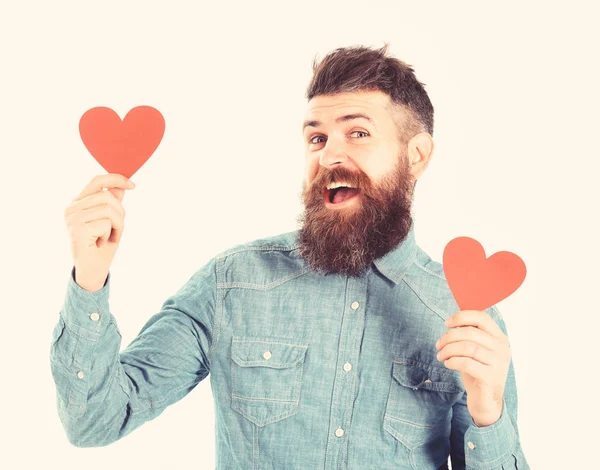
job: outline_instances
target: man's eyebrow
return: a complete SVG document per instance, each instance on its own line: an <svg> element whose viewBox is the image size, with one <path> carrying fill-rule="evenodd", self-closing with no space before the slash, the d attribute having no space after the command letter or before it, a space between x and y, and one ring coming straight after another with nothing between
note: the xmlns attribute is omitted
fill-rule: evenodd
<svg viewBox="0 0 600 470"><path fill-rule="evenodd" d="M341 116L336 118L335 122L338 123L355 119L361 118L365 119L370 122L374 127L375 125L373 119L367 115L362 113L356 113L354 114L350 114ZM317 127L321 125L321 122L316 120L308 120L303 123L302 131L307 127Z"/></svg>

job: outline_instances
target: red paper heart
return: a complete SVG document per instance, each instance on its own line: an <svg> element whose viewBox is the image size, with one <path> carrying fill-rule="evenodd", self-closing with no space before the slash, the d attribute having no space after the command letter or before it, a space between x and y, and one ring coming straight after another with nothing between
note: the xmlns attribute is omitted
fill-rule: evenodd
<svg viewBox="0 0 600 470"><path fill-rule="evenodd" d="M91 154L108 173L117 173L129 178L149 159L160 143L164 134L165 122L161 113L153 107L147 106L139 106L130 110L122 121L112 108L102 107L91 108L82 115L79 124L79 130L83 143Z"/></svg>
<svg viewBox="0 0 600 470"><path fill-rule="evenodd" d="M481 244L475 239L468 237L457 237L449 242L444 249L443 258L443 267L448 284L460 310L478 310L482 311L494 305L507 297L517 290L524 281L526 274L526 267L524 261L514 253L506 251L498 252L486 259L485 252Z"/></svg>

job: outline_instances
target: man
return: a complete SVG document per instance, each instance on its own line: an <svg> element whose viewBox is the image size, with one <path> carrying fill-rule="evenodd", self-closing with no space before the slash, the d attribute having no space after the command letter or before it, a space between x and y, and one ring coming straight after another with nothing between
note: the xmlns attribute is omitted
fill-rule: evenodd
<svg viewBox="0 0 600 470"><path fill-rule="evenodd" d="M359 47L337 49L313 66L314 74L307 93L308 107L302 130L306 148L306 179L303 185L304 210L299 230L234 247L214 257L167 300L120 355L120 335L108 305L110 275L97 266L98 277L92 283L88 258L80 254L70 275L67 295L54 335L51 354L59 414L71 443L81 447L106 445L120 439L185 396L210 373L216 409L216 468L331 469L446 469L449 457L453 469L529 469L520 444L517 422L517 390L505 324L495 306L485 311L458 311L441 267L416 245L411 206L416 181L425 170L433 152L433 106L410 66L387 55L387 45L377 50ZM73 234L82 229L73 216L100 186L121 187L104 176L67 211ZM122 230L122 220L111 214L112 230ZM117 205L123 192L109 202Z"/></svg>

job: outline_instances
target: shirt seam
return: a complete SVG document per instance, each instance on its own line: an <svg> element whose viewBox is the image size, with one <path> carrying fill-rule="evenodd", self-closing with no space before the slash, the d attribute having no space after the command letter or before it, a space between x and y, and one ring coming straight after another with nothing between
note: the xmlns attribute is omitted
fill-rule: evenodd
<svg viewBox="0 0 600 470"><path fill-rule="evenodd" d="M446 280L445 276L439 274L429 269L419 262L417 258L415 257L413 261L416 266L425 272L443 280Z"/></svg>
<svg viewBox="0 0 600 470"><path fill-rule="evenodd" d="M223 283L217 283L217 288L221 288L225 289L230 288L239 288L255 290L269 290L291 280L301 276L307 273L311 269L308 267L304 267L299 270L267 284L258 284L238 282Z"/></svg>
<svg viewBox="0 0 600 470"><path fill-rule="evenodd" d="M209 362L209 370L212 363L213 355L218 343L220 336L221 323L223 314L223 298L224 294L223 290L220 286L219 280L222 275L221 269L224 261L224 257L215 257L215 281L214 286L216 309L214 321L212 339L210 347L207 353L207 359Z"/></svg>
<svg viewBox="0 0 600 470"><path fill-rule="evenodd" d="M437 315L444 321L450 316L448 314L434 305L433 305L428 301L423 293L418 289L416 285L407 278L407 276L404 276L403 280L409 287L414 292L424 305Z"/></svg>
<svg viewBox="0 0 600 470"><path fill-rule="evenodd" d="M244 246L237 248L232 248L216 255L215 258L220 260L227 257L241 252L254 251L293 251L299 248L299 245L294 245L263 245L265 246L253 245Z"/></svg>

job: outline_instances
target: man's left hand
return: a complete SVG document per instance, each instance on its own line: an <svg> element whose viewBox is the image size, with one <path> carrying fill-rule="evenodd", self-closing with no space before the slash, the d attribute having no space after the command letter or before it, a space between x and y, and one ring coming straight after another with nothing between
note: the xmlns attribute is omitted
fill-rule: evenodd
<svg viewBox="0 0 600 470"><path fill-rule="evenodd" d="M491 425L499 419L502 413L504 391L512 354L507 337L488 313L477 310L462 310L450 317L445 324L451 329L443 335L436 344L436 348L440 350L437 357L449 369L460 371L467 395L467 404L468 410L476 425L480 427Z"/></svg>

